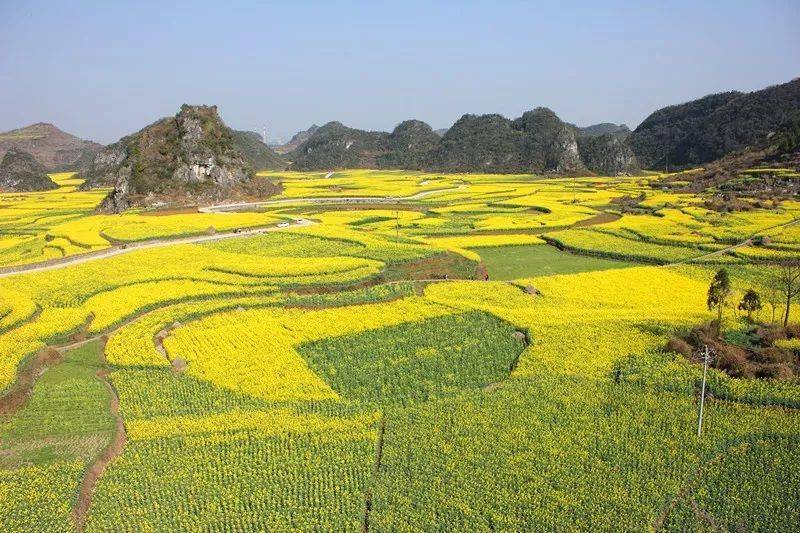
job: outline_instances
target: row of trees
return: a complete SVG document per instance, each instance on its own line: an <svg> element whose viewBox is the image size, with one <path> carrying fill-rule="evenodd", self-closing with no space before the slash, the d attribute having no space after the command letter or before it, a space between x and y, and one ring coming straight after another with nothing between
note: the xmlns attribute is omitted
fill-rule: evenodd
<svg viewBox="0 0 800 533"><path fill-rule="evenodd" d="M792 262L771 266L764 284L765 298L772 309L772 321L775 322L777 309L783 307L782 320L784 328L788 325L792 303L800 293L800 262ZM716 273L709 287L707 298L707 306L709 310L716 310L718 326L721 331L723 316L723 310L728 304L732 291L730 277L726 268L721 268ZM738 304L738 310L746 312L750 320L754 312L759 312L763 307L762 296L751 287L746 292Z"/></svg>

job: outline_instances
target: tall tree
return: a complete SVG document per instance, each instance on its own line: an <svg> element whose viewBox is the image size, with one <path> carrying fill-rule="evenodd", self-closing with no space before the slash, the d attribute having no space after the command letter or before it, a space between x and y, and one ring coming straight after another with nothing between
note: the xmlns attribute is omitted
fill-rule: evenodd
<svg viewBox="0 0 800 533"><path fill-rule="evenodd" d="M778 265L773 275L773 280L776 286L784 298L785 306L785 310L783 318L783 325L785 328L788 324L792 300L800 293L800 262L788 262Z"/></svg>
<svg viewBox="0 0 800 533"><path fill-rule="evenodd" d="M723 309L730 294L731 290L730 278L726 269L722 267L715 275L709 287L707 298L707 305L709 310L716 309L718 313L717 326L718 333L722 332L722 317Z"/></svg>

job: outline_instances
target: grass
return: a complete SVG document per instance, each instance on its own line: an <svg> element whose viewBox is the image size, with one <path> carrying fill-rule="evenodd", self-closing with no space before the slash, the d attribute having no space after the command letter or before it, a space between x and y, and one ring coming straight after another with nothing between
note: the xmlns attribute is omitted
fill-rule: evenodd
<svg viewBox="0 0 800 533"><path fill-rule="evenodd" d="M548 245L529 245L505 246L476 249L487 267L491 280L507 280L561 274L567 274L630 267L630 263L609 259L581 256L562 251Z"/></svg>
<svg viewBox="0 0 800 533"><path fill-rule="evenodd" d="M99 343L95 341L69 352L63 361L49 370L39 379L27 404L9 421L0 420L0 493L3 503L0 507L0 523L5 531L67 531L72 528L71 505L81 483L85 469L93 462L112 438L115 423L109 410L109 392L95 375L101 364L99 357Z"/></svg>
<svg viewBox="0 0 800 533"><path fill-rule="evenodd" d="M299 351L316 373L321 376L345 399L383 404L397 403L406 404L453 395L465 389L475 389L503 380L507 377L524 346L522 342L514 338L514 327L486 313L471 312L462 314L438 317L360 333L328 338L301 346Z"/></svg>

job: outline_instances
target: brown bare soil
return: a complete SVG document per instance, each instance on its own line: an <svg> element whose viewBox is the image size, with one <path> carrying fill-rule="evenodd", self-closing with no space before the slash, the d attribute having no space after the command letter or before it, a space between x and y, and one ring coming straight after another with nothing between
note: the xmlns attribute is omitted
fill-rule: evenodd
<svg viewBox="0 0 800 533"><path fill-rule="evenodd" d="M24 362L18 372L17 378L6 393L0 399L0 417L6 417L10 416L23 406L31 396L32 391L37 379L51 366L61 361L63 357L62 353L58 350L52 347L48 347L43 349L35 356Z"/></svg>
<svg viewBox="0 0 800 533"><path fill-rule="evenodd" d="M123 420L119 412L119 398L116 391L107 378L107 370L99 370L95 376L106 386L110 396L110 410L116 421L115 433L110 443L95 462L87 469L72 513L77 532L83 532L91 503L94 490L97 482L109 464L124 451L127 441L127 437Z"/></svg>
<svg viewBox="0 0 800 533"><path fill-rule="evenodd" d="M401 263L389 265L381 272L380 276L383 281L395 281L406 280L415 281L445 279L475 279L479 265L457 254L447 252L441 254Z"/></svg>
<svg viewBox="0 0 800 533"><path fill-rule="evenodd" d="M610 223L620 219L622 217L620 215L613 213L605 212L601 212L601 213L592 217L574 223L572 227L583 227L595 225L602 224Z"/></svg>

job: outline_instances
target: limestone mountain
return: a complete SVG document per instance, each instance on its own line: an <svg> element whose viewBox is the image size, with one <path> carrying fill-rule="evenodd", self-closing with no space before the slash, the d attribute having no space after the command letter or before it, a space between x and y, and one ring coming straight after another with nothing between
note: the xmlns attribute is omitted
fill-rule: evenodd
<svg viewBox="0 0 800 533"><path fill-rule="evenodd" d="M314 124L306 130L297 133L285 144L275 147L275 152L279 154L287 154L298 148L303 143L308 140L311 136L319 127L318 125Z"/></svg>
<svg viewBox="0 0 800 533"><path fill-rule="evenodd" d="M513 172L522 168L523 162L521 155L521 135L512 125L511 121L499 114L474 115L466 114L456 121L442 138L431 166L438 170L449 170L459 172L477 171L490 172Z"/></svg>
<svg viewBox="0 0 800 533"><path fill-rule="evenodd" d="M246 192L252 184L253 170L235 141L235 134L219 117L216 106L197 106L183 105L175 116L162 119L104 149L96 155L88 175L87 186L109 185L114 187L102 207L107 210L117 212L134 205L148 205L167 200L203 202L226 198Z"/></svg>
<svg viewBox="0 0 800 533"><path fill-rule="evenodd" d="M577 140L579 153L581 160L589 170L597 174L612 176L622 174L632 174L638 172L641 168L629 142L629 135L621 132L580 136Z"/></svg>
<svg viewBox="0 0 800 533"><path fill-rule="evenodd" d="M61 130L52 124L48 123L37 123L32 125L0 134L0 159L6 151L13 148L29 153L48 170L55 171L73 170L78 171L86 169L94 154L104 147L100 144L82 139Z"/></svg>
<svg viewBox="0 0 800 533"><path fill-rule="evenodd" d="M424 169L429 163L440 143L441 138L427 123L417 120L408 120L399 124L388 137L388 153L381 158L380 163L381 167L390 168Z"/></svg>
<svg viewBox="0 0 800 533"><path fill-rule="evenodd" d="M407 168L438 171L531 172L575 173L585 171L578 152L576 129L560 120L551 110L538 108L513 121L497 114L481 115L464 115L440 137L428 124L415 120L404 121L390 133L365 131L347 127L338 122L331 122L318 129L287 157L292 161L291 168L297 170L325 170L347 168Z"/></svg>
<svg viewBox="0 0 800 533"><path fill-rule="evenodd" d="M389 143L389 134L384 132L371 132L347 127L339 122L330 122L315 130L312 135L289 155L292 170L327 170L351 168L383 168L380 164L381 158L387 156L390 150Z"/></svg>
<svg viewBox="0 0 800 533"><path fill-rule="evenodd" d="M18 192L54 190L58 186L47 176L47 169L30 154L15 148L9 148L4 154L0 163L0 190Z"/></svg>
<svg viewBox="0 0 800 533"><path fill-rule="evenodd" d="M796 173L800 168L800 110L796 110L776 131L757 144L732 153L707 164L699 171L676 175L674 179L688 183L687 188L695 193L713 188L718 192L748 195L756 195L765 198L795 197L800 191ZM754 169L765 169L758 171L754 173Z"/></svg>
<svg viewBox="0 0 800 533"><path fill-rule="evenodd" d="M610 134L626 134L631 132L627 125L610 123L606 122L583 127L578 127L579 135L585 137L595 137Z"/></svg>
<svg viewBox="0 0 800 533"><path fill-rule="evenodd" d="M768 135L772 134L800 108L800 78L789 82L749 93L729 92L711 95L683 104L666 107L651 114L631 134L630 141L634 152L645 168L681 168L698 166L762 142Z"/></svg>
<svg viewBox="0 0 800 533"><path fill-rule="evenodd" d="M585 167L579 156L577 141L577 134L574 128L560 120L551 109L540 107L530 111L526 112L519 118L513 121L513 127L522 133L522 156L526 168L536 172L551 172L569 174L584 171Z"/></svg>
<svg viewBox="0 0 800 533"><path fill-rule="evenodd" d="M242 152L253 169L258 170L282 170L287 166L287 162L269 146L263 142L261 135L256 132L232 130L233 140L238 149Z"/></svg>

